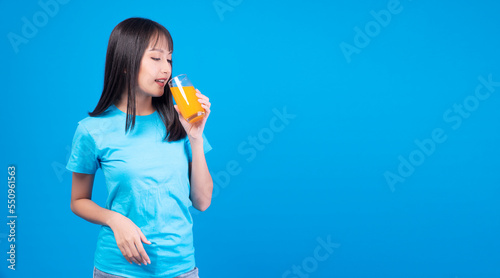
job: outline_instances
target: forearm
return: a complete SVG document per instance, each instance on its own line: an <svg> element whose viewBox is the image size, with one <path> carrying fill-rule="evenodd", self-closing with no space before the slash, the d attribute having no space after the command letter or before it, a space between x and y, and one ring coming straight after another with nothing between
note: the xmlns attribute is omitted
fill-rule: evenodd
<svg viewBox="0 0 500 278"><path fill-rule="evenodd" d="M207 165L203 148L203 139L191 140L192 160L192 167L190 176L191 190L191 198L194 207L201 211L206 210L210 205L212 196L213 188L213 182L210 174Z"/></svg>
<svg viewBox="0 0 500 278"><path fill-rule="evenodd" d="M83 198L76 200L72 201L71 205L71 209L75 214L84 219L92 223L96 224L109 226L110 220L118 214L117 212L113 211L103 208L90 199Z"/></svg>

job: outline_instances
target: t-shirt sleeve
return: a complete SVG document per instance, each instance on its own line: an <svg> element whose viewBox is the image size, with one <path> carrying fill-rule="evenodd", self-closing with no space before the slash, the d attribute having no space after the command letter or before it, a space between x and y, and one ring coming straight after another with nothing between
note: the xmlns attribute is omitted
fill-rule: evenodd
<svg viewBox="0 0 500 278"><path fill-rule="evenodd" d="M96 145L94 140L91 136L89 132L83 124L79 123L73 138L71 152L69 160L66 167L69 171L88 174L95 174L95 173L99 167L99 163L98 158L96 152Z"/></svg>
<svg viewBox="0 0 500 278"><path fill-rule="evenodd" d="M186 136L185 141L185 145L186 151L188 155L188 161L191 162L192 162L192 153L191 144L189 139L188 136ZM206 137L204 133L202 133L203 143L203 149L205 154L209 152L212 148Z"/></svg>

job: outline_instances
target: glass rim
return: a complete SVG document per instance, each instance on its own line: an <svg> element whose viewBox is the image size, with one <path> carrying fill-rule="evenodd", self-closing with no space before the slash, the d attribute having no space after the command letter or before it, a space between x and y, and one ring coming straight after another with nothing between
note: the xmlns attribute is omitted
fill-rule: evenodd
<svg viewBox="0 0 500 278"><path fill-rule="evenodd" d="M176 77L179 81L182 79L184 79L184 77L187 78L187 74L182 73L170 78L170 80L168 82L169 87L172 87L172 84L174 81ZM180 78L181 77L183 78Z"/></svg>

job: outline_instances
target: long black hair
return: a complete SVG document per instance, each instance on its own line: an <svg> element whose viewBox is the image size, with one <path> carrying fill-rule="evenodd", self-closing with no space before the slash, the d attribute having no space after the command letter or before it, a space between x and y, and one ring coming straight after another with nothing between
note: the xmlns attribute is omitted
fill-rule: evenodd
<svg viewBox="0 0 500 278"><path fill-rule="evenodd" d="M88 112L89 116L95 117L107 110L113 103L121 97L125 90L128 92L127 115L125 127L125 132L134 128L136 112L135 91L138 81L138 75L142 58L147 47L152 43L156 44L162 37L166 38L168 44L169 52L173 52L173 41L169 32L165 27L154 21L143 18L129 18L119 23L113 30L109 39L106 57L103 91L96 107L93 112ZM164 89L164 94L160 97L152 97L152 103L159 115L165 125L166 131L164 140L172 141L176 141L185 137L186 133L180 122L179 117L173 105L172 94L168 85ZM173 77L171 74L169 80Z"/></svg>

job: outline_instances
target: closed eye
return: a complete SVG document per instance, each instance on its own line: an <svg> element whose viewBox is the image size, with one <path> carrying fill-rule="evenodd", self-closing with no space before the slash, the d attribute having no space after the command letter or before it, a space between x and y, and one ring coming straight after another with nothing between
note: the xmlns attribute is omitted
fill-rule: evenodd
<svg viewBox="0 0 500 278"><path fill-rule="evenodd" d="M153 60L157 61L161 60L159 59L161 58L151 57Z"/></svg>

